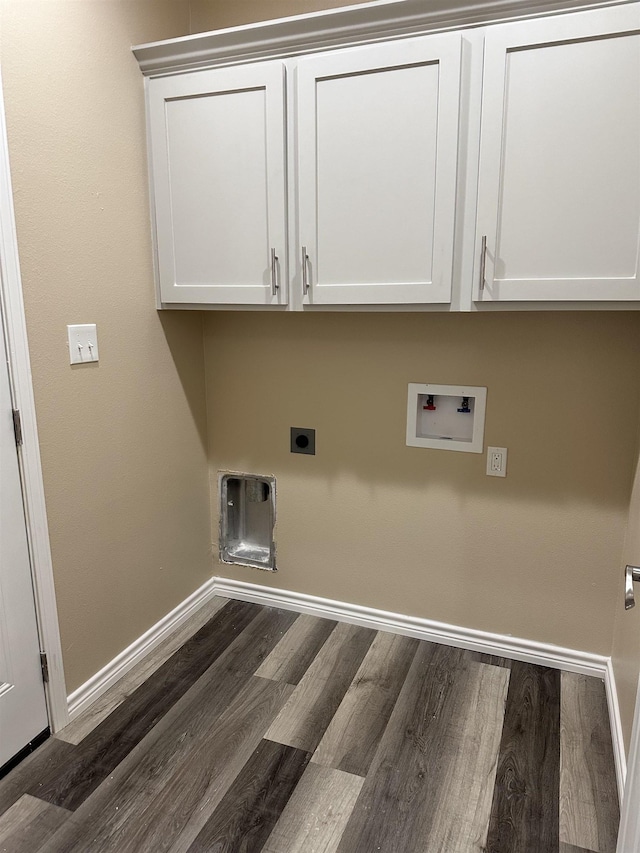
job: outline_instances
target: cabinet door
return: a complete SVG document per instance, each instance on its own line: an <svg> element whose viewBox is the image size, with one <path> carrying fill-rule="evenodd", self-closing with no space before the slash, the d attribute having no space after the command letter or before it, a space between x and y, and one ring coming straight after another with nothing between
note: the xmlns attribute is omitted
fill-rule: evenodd
<svg viewBox="0 0 640 853"><path fill-rule="evenodd" d="M287 302L286 266L284 65L278 61L244 67L208 70L149 80L148 96L158 275L162 303L273 305Z"/></svg>
<svg viewBox="0 0 640 853"><path fill-rule="evenodd" d="M496 27L486 34L478 203L476 300L640 300L638 265L640 223L640 14L638 4ZM487 239L483 277L481 259L483 237Z"/></svg>
<svg viewBox="0 0 640 853"><path fill-rule="evenodd" d="M455 33L347 50L301 60L297 70L298 188L299 240L297 264L305 291L304 304L370 304L450 302L451 290L458 137L461 49L461 37Z"/></svg>

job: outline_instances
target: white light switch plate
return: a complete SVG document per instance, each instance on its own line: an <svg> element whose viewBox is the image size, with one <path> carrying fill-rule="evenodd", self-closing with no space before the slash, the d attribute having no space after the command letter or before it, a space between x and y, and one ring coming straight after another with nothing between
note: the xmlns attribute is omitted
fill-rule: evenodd
<svg viewBox="0 0 640 853"><path fill-rule="evenodd" d="M98 356L97 328L95 324L83 324L79 325L67 325L70 360L71 364L98 362Z"/></svg>
<svg viewBox="0 0 640 853"><path fill-rule="evenodd" d="M489 476L506 477L507 457L507 448L488 447L487 452L487 463L486 474Z"/></svg>

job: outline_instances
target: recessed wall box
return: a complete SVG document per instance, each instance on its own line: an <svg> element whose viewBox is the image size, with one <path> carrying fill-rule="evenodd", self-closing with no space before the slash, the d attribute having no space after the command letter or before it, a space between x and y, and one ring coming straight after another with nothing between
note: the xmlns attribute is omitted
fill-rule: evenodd
<svg viewBox="0 0 640 853"><path fill-rule="evenodd" d="M410 383L408 387L407 422L406 445L478 453L483 453L483 444L487 389L483 387Z"/></svg>
<svg viewBox="0 0 640 853"><path fill-rule="evenodd" d="M310 455L315 455L315 429L309 428L303 428L291 427L290 434L290 449L292 453L296 453Z"/></svg>
<svg viewBox="0 0 640 853"><path fill-rule="evenodd" d="M275 523L275 477L230 473L219 474L220 526L219 553L221 562L245 565L270 570L276 570L275 559L274 527Z"/></svg>

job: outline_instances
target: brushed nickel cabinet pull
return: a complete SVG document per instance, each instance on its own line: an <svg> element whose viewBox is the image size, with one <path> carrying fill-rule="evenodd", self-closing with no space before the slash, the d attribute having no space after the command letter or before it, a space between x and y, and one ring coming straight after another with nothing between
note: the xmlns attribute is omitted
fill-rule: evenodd
<svg viewBox="0 0 640 853"><path fill-rule="evenodd" d="M278 277L278 257L275 248L271 248L271 283L272 295L276 296L279 288Z"/></svg>
<svg viewBox="0 0 640 853"><path fill-rule="evenodd" d="M306 246L302 246L302 287L303 295L307 295L309 291L308 268L308 264L309 258Z"/></svg>
<svg viewBox="0 0 640 853"><path fill-rule="evenodd" d="M479 291L481 292L485 289L486 281L485 277L486 273L486 260L487 238L486 236L483 236L481 242L480 274L479 277Z"/></svg>

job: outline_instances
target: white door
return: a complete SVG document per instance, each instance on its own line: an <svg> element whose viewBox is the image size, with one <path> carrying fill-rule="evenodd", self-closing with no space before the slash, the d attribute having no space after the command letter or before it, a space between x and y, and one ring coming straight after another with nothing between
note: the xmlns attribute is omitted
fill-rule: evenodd
<svg viewBox="0 0 640 853"><path fill-rule="evenodd" d="M0 323L0 768L5 764L48 726L48 720L40 661L38 636L31 573L14 430L3 331Z"/></svg>
<svg viewBox="0 0 640 853"><path fill-rule="evenodd" d="M477 264L474 299L484 301L553 300L640 300L638 258L640 233L640 16L637 4L493 27L486 31L477 230L476 238ZM484 237L486 241L484 276L480 259Z"/></svg>
<svg viewBox="0 0 640 853"><path fill-rule="evenodd" d="M218 304L283 305L287 303L284 66L280 61L210 70L148 80L148 99L158 272L161 301L165 304Z"/></svg>
<svg viewBox="0 0 640 853"><path fill-rule="evenodd" d="M445 303L451 301L451 293L460 91L461 36L445 34L335 52L300 60L297 69L297 120L299 245L296 251L305 304L378 304Z"/></svg>

